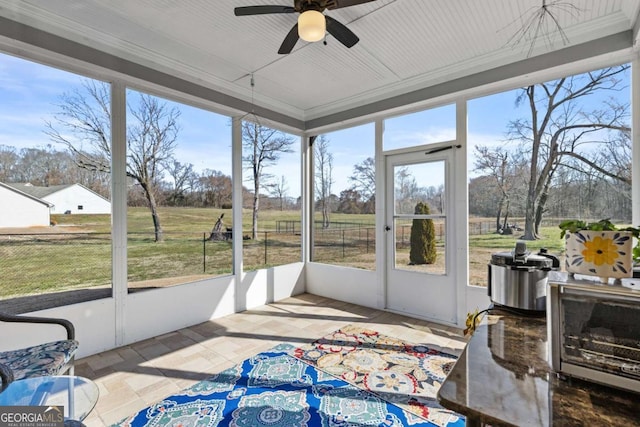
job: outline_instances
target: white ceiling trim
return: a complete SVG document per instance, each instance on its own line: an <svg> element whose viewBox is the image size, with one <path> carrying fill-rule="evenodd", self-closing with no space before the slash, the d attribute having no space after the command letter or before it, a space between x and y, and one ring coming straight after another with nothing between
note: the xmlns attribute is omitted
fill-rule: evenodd
<svg viewBox="0 0 640 427"><path fill-rule="evenodd" d="M487 70L525 59L528 47L523 45L522 49L509 52L501 50L465 60L456 64L400 81L392 82L381 88L360 93L352 97L343 99L337 102L318 106L305 110L304 115L305 121L312 121L321 117L332 115L361 105L365 102L377 102L398 94L411 92L424 88L469 75L469 70L476 72ZM597 32L592 31L593 41L611 33L605 29L617 29L628 26L628 20L622 13L618 15L597 19ZM572 42L571 46L575 46L587 41L578 38L578 34L585 34L579 30L589 25L585 24L567 34ZM532 57L545 51L544 46L538 46L533 52Z"/></svg>
<svg viewBox="0 0 640 427"><path fill-rule="evenodd" d="M585 22L566 27L571 45L553 53L525 59L527 48L499 48L492 30L482 32L481 22L472 18L479 8L475 3L451 5L444 0L435 0L429 8L445 17L456 11L467 31L466 38L450 34L462 54L446 55L452 51L440 51L424 44L431 40L426 32L413 32L407 20L404 27L395 28L406 38L383 37L384 43L380 46L357 8L341 10L342 22L353 23L354 31L366 37L357 50L322 50L320 44L300 45L295 55L282 56L264 55L264 43L253 53L267 63L257 66L255 73L258 83L252 91L249 81L250 48L234 62L227 58L219 58L221 50L214 47L200 56L193 49L200 41L191 37L180 38L190 27L184 27L172 36L171 29L161 33L162 25L134 26L146 17L144 4L122 2L117 9L97 3L84 3L80 0L69 0L69 13L58 9L66 7L65 0L32 0L28 1L11 1L0 7L0 36L74 59L95 70L103 69L122 76L139 87L153 87L156 92L184 93L186 98L203 100L204 104L220 106L224 111L241 112L249 111L288 128L313 130L393 111L411 109L477 86L490 84L499 79L509 79L555 66L628 48L638 41L637 16L630 16L631 10L640 12L640 3L623 3L625 10L617 0L593 3L591 12L596 18L586 17ZM401 58L394 54L393 47L407 39L407 35L424 34L425 40L415 39L424 58L431 57L438 68L417 60L400 61L406 67L418 67L398 70L398 65L387 61ZM391 14L392 21L403 18L422 2L392 2L375 9L375 3L369 3L371 10ZM496 8L512 6L502 0L487 4L486 13L493 14L487 28L493 28L502 17ZM220 15L217 36L226 28L235 29L235 18ZM464 47L475 32L487 38L487 44L477 43L465 52ZM216 18L219 6L202 2L203 11ZM114 27L113 34L108 33L110 27L96 20L108 13ZM194 16L194 1L188 1L183 18ZM539 43L535 52L553 51L555 47ZM162 41L172 37L179 39L163 51ZM223 64L216 74L215 67L206 68L209 60ZM92 18L96 27L91 28L84 24L84 18ZM262 19L255 29L259 33L266 28ZM627 29L630 36L616 32L620 28ZM160 8L159 0L149 0L150 4ZM352 13L357 17L351 21L343 19ZM397 54L410 55L412 50L405 49ZM180 45L192 51L182 54ZM182 7L176 6L172 13L179 13ZM131 38L117 36L119 30ZM225 1L225 10L234 5ZM161 37L153 43L156 33Z"/></svg>
<svg viewBox="0 0 640 427"><path fill-rule="evenodd" d="M633 27L633 33L634 47L635 49L639 49L640 39L640 5L637 10L636 17Z"/></svg>
<svg viewBox="0 0 640 427"><path fill-rule="evenodd" d="M633 44L632 31L628 30L617 34L524 60L443 82L411 92L387 98L337 113L305 121L306 132L310 134L324 132L337 123L344 125L353 121L360 122L363 117L373 118L383 114L416 109L416 105L423 105L441 99L453 100L460 97L462 93L475 90L499 82L519 80L522 85L529 84L532 75L537 75L551 69L559 76L587 70L632 60L636 55L632 49ZM546 78L551 78L549 73L545 73Z"/></svg>
<svg viewBox="0 0 640 427"><path fill-rule="evenodd" d="M301 121L255 105L254 113L288 128L296 129L310 133L338 124L350 123L361 118L402 110L407 110L446 95L454 96L459 93L473 88L555 67L596 56L630 49L633 43L631 30L608 37L504 66L393 97L388 98L352 109L306 121ZM0 17L0 35L44 50L58 53L98 67L113 71L175 91L207 100L238 111L250 111L253 107L248 103L233 97L228 97L212 90L158 71L109 55L99 51L4 18ZM624 57L631 57L631 52L627 52Z"/></svg>

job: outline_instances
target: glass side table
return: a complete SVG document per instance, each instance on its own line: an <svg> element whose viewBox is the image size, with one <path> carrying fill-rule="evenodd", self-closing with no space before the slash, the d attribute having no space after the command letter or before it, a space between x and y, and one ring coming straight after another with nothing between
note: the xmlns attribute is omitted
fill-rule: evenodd
<svg viewBox="0 0 640 427"><path fill-rule="evenodd" d="M76 376L43 376L17 380L11 383L4 391L0 392L0 406L64 406L65 425L83 425L76 421L82 421L93 409L98 401L99 393L98 386L91 380Z"/></svg>

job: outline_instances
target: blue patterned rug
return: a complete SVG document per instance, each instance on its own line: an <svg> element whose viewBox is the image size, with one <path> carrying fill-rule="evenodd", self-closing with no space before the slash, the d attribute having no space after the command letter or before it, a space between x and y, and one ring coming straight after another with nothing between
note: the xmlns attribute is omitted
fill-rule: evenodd
<svg viewBox="0 0 640 427"><path fill-rule="evenodd" d="M222 426L245 427L366 427L435 426L425 419L384 400L375 394L357 387L291 356L294 347L288 344L281 344L266 352L261 353L237 365L196 384L180 393L169 397L116 424L120 427L206 427ZM463 418L451 426L464 426Z"/></svg>

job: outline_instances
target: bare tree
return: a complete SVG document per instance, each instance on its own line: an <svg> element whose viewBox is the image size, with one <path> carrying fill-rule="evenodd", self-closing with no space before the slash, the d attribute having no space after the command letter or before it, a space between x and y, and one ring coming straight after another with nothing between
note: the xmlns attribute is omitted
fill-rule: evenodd
<svg viewBox="0 0 640 427"><path fill-rule="evenodd" d="M417 202L422 201L419 187L415 178L411 173L407 166L403 166L396 169L395 172L395 186L394 191L395 205L396 212L400 213L409 214L414 212Z"/></svg>
<svg viewBox="0 0 640 427"><path fill-rule="evenodd" d="M604 142L600 150L584 153L569 152L561 153L569 157L578 161L573 163L567 162L562 164L585 174L592 174L594 171L604 176L621 182L625 184L631 185L631 164L632 160L631 133L629 127L624 126L616 132L611 132L609 136ZM621 106L612 106L612 108L621 108ZM629 115L625 111L624 116Z"/></svg>
<svg viewBox="0 0 640 427"><path fill-rule="evenodd" d="M316 198L319 202L321 207L323 222L322 221L323 228L328 228L330 224L331 203L330 203L332 187L334 182L332 177L333 167L333 154L329 152L329 141L323 134L313 140L315 168L315 188Z"/></svg>
<svg viewBox="0 0 640 427"><path fill-rule="evenodd" d="M496 212L496 232L506 228L508 223L510 200L509 192L513 184L513 177L510 172L509 163L509 154L500 147L492 148L484 146L476 146L476 153L475 169L489 174L494 180L496 185L500 192L501 196L498 202ZM501 226L502 214L504 213L504 219Z"/></svg>
<svg viewBox="0 0 640 427"><path fill-rule="evenodd" d="M529 240L537 239L539 235L539 228L545 209L554 174L567 156L583 161L588 158L583 154L606 141L597 137L604 130L625 131L630 128L626 123L628 109L623 106L615 106L611 103L589 110L581 102L585 102L587 97L599 93L621 89L620 75L628 69L628 65L624 65L600 70L527 87L522 90L516 102L528 102L531 115L528 120L517 120L510 123L510 137L529 147L530 165L525 212L525 232L523 238Z"/></svg>
<svg viewBox="0 0 640 427"><path fill-rule="evenodd" d="M281 175L280 180L275 180L267 185L269 191L271 195L279 200L279 205L280 211L284 211L284 206L286 201L289 188L285 175Z"/></svg>
<svg viewBox="0 0 640 427"><path fill-rule="evenodd" d="M186 187L190 190L190 200L193 206L201 206L202 200L202 186L200 180L201 179L200 175L194 172L187 177Z"/></svg>
<svg viewBox="0 0 640 427"><path fill-rule="evenodd" d="M164 165L166 171L173 181L173 186L171 190L168 199L171 204L174 205L184 204L187 197L187 192L193 189L188 187L193 181L193 176L196 175L193 169L193 164L184 164L172 158Z"/></svg>
<svg viewBox="0 0 640 427"><path fill-rule="evenodd" d="M20 150L20 155L18 163L16 164L19 181L26 182L39 186L50 186L54 185L67 184L67 175L70 157L68 153L55 150L50 144L45 147L33 148L24 148Z"/></svg>
<svg viewBox="0 0 640 427"><path fill-rule="evenodd" d="M594 150L576 155L568 155L562 162L562 171L557 172L551 196L552 202L549 207L549 211L556 216L570 216L582 218L614 218L627 222L631 220L631 172L632 168L631 159L631 141L630 132L610 132L606 142L601 150Z"/></svg>
<svg viewBox="0 0 640 427"><path fill-rule="evenodd" d="M363 198L370 199L375 195L376 182L375 171L375 161L373 157L369 157L354 166L353 174L348 179L353 183L352 188L360 193Z"/></svg>
<svg viewBox="0 0 640 427"><path fill-rule="evenodd" d="M294 140L279 131L262 126L257 123L242 121L243 159L247 168L250 172L253 183L252 214L252 238L256 240L258 232L258 214L260 207L260 191L266 183L268 176L263 169L269 166L275 164L282 154L292 152L292 147Z"/></svg>
<svg viewBox="0 0 640 427"><path fill-rule="evenodd" d="M230 207L232 203L232 190L233 186L231 177L219 171L207 169L200 175L199 182L201 188L202 188L205 206L212 206L218 208L223 208Z"/></svg>
<svg viewBox="0 0 640 427"><path fill-rule="evenodd" d="M24 148L18 151L15 147L0 145L0 182L14 183L21 182L28 182L37 186L48 186L64 184L80 184L108 198L110 193L109 183L110 179L108 175L101 172L91 171L77 167L73 154L68 151L57 151L51 145L35 148Z"/></svg>
<svg viewBox="0 0 640 427"><path fill-rule="evenodd" d="M19 156L14 146L0 145L0 182L15 182L17 172L16 167L20 157Z"/></svg>
<svg viewBox="0 0 640 427"><path fill-rule="evenodd" d="M361 194L357 190L353 188L342 190L339 196L339 202L338 206L337 211L341 213L352 214L358 214L362 213L362 206L363 206Z"/></svg>
<svg viewBox="0 0 640 427"><path fill-rule="evenodd" d="M481 175L481 176L470 178L469 183L469 214L474 216L485 217L490 217L495 216L496 212L494 207L498 205L501 195L495 184L495 180L491 177L487 175Z"/></svg>
<svg viewBox="0 0 640 427"><path fill-rule="evenodd" d="M162 166L172 158L179 129L178 120L181 112L176 108L171 108L157 98L141 93L135 102L128 102L129 116L127 134L127 176L134 179L143 192L152 216L155 233L155 242L163 241L163 233L157 209L156 188L162 177ZM62 95L54 123L46 122L46 133L53 142L64 144L75 157L77 165L86 169L110 173L111 164L110 121L111 121L109 87L107 83L84 79L81 87Z"/></svg>

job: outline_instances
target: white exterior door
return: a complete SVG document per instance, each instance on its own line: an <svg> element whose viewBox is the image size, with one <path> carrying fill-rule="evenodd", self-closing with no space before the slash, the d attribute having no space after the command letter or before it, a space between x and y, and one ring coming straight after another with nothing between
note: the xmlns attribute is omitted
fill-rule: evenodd
<svg viewBox="0 0 640 427"><path fill-rule="evenodd" d="M456 281L454 267L455 227L453 203L453 173L452 169L454 146L386 155L386 240L387 262L386 293L387 309L432 320L440 323L455 324L457 319ZM428 206L430 212L415 211L418 204ZM433 230L433 238L428 237L429 232L424 230Z"/></svg>

